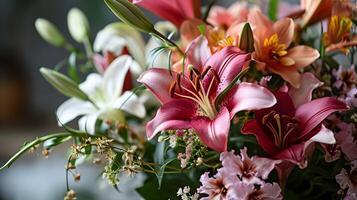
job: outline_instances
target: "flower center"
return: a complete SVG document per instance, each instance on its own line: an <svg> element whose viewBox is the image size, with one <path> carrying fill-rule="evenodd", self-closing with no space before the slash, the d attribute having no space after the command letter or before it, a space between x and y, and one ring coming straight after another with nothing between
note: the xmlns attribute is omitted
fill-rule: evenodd
<svg viewBox="0 0 357 200"><path fill-rule="evenodd" d="M276 33L271 36L267 38L265 38L263 46L269 51L269 57L274 60L275 60L283 65L288 66L295 64L295 61L291 58L287 56L286 56L288 52L286 51L287 47L285 44L279 43L279 38L277 34Z"/></svg>
<svg viewBox="0 0 357 200"><path fill-rule="evenodd" d="M274 143L278 148L282 149L289 143L294 142L290 140L289 140L298 130L298 128L299 130L298 121L286 115L281 115L275 112L276 111L271 111L269 114L265 115L262 119L262 123L272 135L274 139Z"/></svg>
<svg viewBox="0 0 357 200"><path fill-rule="evenodd" d="M207 37L209 43L211 48L212 52L215 52L220 50L228 46L233 46L234 44L234 38L230 36L227 36L226 38L225 31L221 29L215 29L211 31L210 31Z"/></svg>
<svg viewBox="0 0 357 200"><path fill-rule="evenodd" d="M217 110L210 98L210 94L215 80L218 84L220 82L220 78L215 70L209 66L204 69L201 74L197 69L193 67L189 67L189 78L182 74L177 74L177 78L171 84L169 89L169 93L171 97L175 96L181 98L188 99L193 101L199 105L199 112L200 114L209 118L214 119L217 114ZM209 74L213 75L207 88L204 87L203 78ZM190 85L188 85L189 87L182 85L182 79L187 80Z"/></svg>

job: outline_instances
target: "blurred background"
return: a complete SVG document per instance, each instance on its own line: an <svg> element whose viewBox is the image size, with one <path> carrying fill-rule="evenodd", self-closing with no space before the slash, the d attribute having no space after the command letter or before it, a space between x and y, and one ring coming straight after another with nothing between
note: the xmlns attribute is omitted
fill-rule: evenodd
<svg viewBox="0 0 357 200"><path fill-rule="evenodd" d="M88 16L93 40L96 33L107 24L117 20L101 0L63 0L59 1L37 0L0 0L0 7L0 138L0 162L1 166L12 155L17 152L23 143L38 136L61 131L57 125L54 111L66 98L61 95L46 82L39 72L40 67L52 67L68 55L66 50L52 47L40 38L34 27L35 19L41 17L49 20L54 23L67 38L72 41L67 28L67 13L71 7L78 7ZM0 172L0 200L42 200L63 199L66 190L65 179L66 147L63 146L54 150L47 159L42 156L40 149L31 154L26 154L13 164L11 168ZM113 188L97 181L101 171L92 166L83 166L79 169L82 177L80 183L71 183L78 193L80 199L121 199ZM229 4L235 0L220 0L219 4ZM145 13L154 21L159 20L152 15ZM106 191L98 191L102 188Z"/></svg>

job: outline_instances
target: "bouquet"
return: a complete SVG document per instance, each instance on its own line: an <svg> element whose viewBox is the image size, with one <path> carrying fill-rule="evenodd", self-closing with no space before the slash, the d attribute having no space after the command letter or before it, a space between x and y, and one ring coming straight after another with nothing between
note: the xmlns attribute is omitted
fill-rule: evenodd
<svg viewBox="0 0 357 200"><path fill-rule="evenodd" d="M118 193L118 200L123 192L120 185L127 184L135 194L130 199L214 199L218 200L289 199L357 199L357 78L355 60L357 5L349 0L301 0L300 6L277 0L249 2L239 1L227 7L220 6L216 0L104 0L105 4L121 20L104 26L92 41L88 20L84 13L76 7L68 12L68 31L77 44L70 43L54 25L46 19L37 19L34 26L44 40L56 47L68 49L68 57L52 68L41 68L40 72L51 85L69 99L61 104L56 111L58 125L63 128L63 132L50 134L25 143L19 151L2 166L1 171L9 167L26 152L40 147L44 156L49 156L52 149L64 143L72 143L67 153L65 200L77 199L77 193L68 182L69 178L79 181L80 176L76 166L92 164L98 166L98 172ZM144 14L142 8L166 20L153 24ZM149 36L145 41L143 34Z"/></svg>

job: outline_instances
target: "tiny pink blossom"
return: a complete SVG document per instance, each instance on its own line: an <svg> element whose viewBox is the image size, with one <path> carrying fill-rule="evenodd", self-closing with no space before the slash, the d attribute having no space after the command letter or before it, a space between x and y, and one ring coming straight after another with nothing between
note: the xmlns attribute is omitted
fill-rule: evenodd
<svg viewBox="0 0 357 200"><path fill-rule="evenodd" d="M231 187L235 184L239 182L238 178L236 176L232 176L228 174L225 170L219 170L217 174L213 177L209 177L208 172L205 173L201 176L200 181L202 185L198 190L199 193L203 194L207 194L209 196L201 198L203 200L210 200L214 199L223 200L232 200L236 199L236 192L237 192L236 188Z"/></svg>
<svg viewBox="0 0 357 200"><path fill-rule="evenodd" d="M342 189L348 189L347 191L347 195L357 195L357 160L356 160L351 163L351 170L348 172L344 167L338 175L336 175L336 180Z"/></svg>
<svg viewBox="0 0 357 200"><path fill-rule="evenodd" d="M222 162L223 168L229 173L240 178L244 183L251 184L259 184L264 182L260 179L267 179L270 172L274 169L275 165L281 161L272 160L266 158L262 158L255 156L250 158L247 154L247 149L246 147L240 150L240 156L234 154L234 151L230 152L225 152L221 153L220 159Z"/></svg>
<svg viewBox="0 0 357 200"><path fill-rule="evenodd" d="M336 80L333 85L338 89L342 89L344 93L347 93L349 89L350 89L357 84L357 74L355 70L355 66L353 65L352 64L350 68L345 68L341 65L340 65L338 70L333 70L333 74Z"/></svg>

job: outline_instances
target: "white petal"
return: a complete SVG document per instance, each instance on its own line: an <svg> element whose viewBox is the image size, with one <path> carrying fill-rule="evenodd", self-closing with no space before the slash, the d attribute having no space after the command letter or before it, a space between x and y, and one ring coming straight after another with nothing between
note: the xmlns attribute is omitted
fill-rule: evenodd
<svg viewBox="0 0 357 200"><path fill-rule="evenodd" d="M125 40L117 35L116 34L114 30L108 29L106 28L100 31L99 31L95 39L94 43L94 47L93 47L96 52L102 52L100 51L106 52L104 51L109 51L117 55L121 54L123 49L126 45L126 44Z"/></svg>
<svg viewBox="0 0 357 200"><path fill-rule="evenodd" d="M315 136L310 139L312 141L328 144L335 144L336 142L334 135L334 133L330 130L325 127L322 124L321 129Z"/></svg>
<svg viewBox="0 0 357 200"><path fill-rule="evenodd" d="M113 97L114 98L119 97L122 92L123 87L125 78L130 66L132 63L132 59L130 56L124 55L117 58L112 62L104 73L103 78L103 86L105 89L107 96Z"/></svg>
<svg viewBox="0 0 357 200"><path fill-rule="evenodd" d="M86 115L81 118L80 119L78 123L79 123L79 129L93 135L95 134L95 126L97 119L100 114L100 112L96 112L98 113L89 114L91 115Z"/></svg>
<svg viewBox="0 0 357 200"><path fill-rule="evenodd" d="M145 117L146 113L146 112L145 108L143 104L137 96L137 95L132 92L128 91L126 91L121 97L116 100L114 104L114 108L117 108L125 111L131 114L141 118Z"/></svg>
<svg viewBox="0 0 357 200"><path fill-rule="evenodd" d="M96 73L92 73L88 75L85 81L80 84L79 83L79 88L85 93L89 96L93 95L101 86L103 80L102 76Z"/></svg>
<svg viewBox="0 0 357 200"><path fill-rule="evenodd" d="M68 122L81 115L83 115L91 113L96 112L95 108L91 103L80 100L75 98L71 98L63 103L59 106L56 112L56 114L58 118L58 123L59 125L68 123Z"/></svg>

